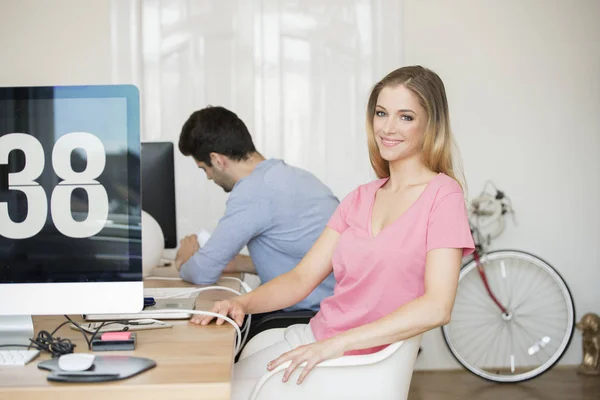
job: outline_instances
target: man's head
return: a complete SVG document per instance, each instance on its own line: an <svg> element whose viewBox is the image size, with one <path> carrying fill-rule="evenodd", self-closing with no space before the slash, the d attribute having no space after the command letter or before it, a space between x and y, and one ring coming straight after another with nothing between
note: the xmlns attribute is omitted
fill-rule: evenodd
<svg viewBox="0 0 600 400"><path fill-rule="evenodd" d="M193 157L199 167L205 171L208 179L212 180L226 191L230 192L237 181L230 171L231 164L247 160L256 152L251 136L244 122L234 113L222 107L214 107L210 106L193 113L183 126L179 141L179 149L183 155Z"/></svg>

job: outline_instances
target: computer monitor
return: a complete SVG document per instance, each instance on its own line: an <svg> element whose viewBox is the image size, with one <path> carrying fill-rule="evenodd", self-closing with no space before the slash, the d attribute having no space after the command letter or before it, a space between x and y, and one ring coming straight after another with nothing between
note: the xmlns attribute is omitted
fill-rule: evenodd
<svg viewBox="0 0 600 400"><path fill-rule="evenodd" d="M141 248L139 92L131 85L99 86L25 87L0 88L0 218L0 315L41 315L139 312L143 307L143 294Z"/></svg>
<svg viewBox="0 0 600 400"><path fill-rule="evenodd" d="M164 237L165 247L172 249L177 247L178 243L177 237L176 222L175 187L174 176L174 147L172 142L142 142L141 147L142 206L142 209L152 216L158 223L161 228Z"/></svg>

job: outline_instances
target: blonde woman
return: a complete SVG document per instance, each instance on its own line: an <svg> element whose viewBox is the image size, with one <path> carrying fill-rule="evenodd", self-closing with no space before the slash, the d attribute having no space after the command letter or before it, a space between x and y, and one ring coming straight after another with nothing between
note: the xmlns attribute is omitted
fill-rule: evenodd
<svg viewBox="0 0 600 400"><path fill-rule="evenodd" d="M292 360L283 377L284 382L301 363L307 362L296 383L301 384L317 363L344 355L374 353L391 343L409 338L447 323L454 303L462 257L471 253L474 246L469 227L463 193L453 168L452 149L453 143L445 88L439 76L430 70L419 66L396 69L373 87L368 103L367 116L368 146L372 167L380 179L358 187L342 201L313 247L293 270L267 283L249 294L216 303L213 311L228 315L241 326L245 314L261 313L287 307L303 299L333 271L337 282L333 296L323 299L319 313L306 325L295 325L287 329L280 342L264 344L264 349L238 362L234 367L233 398L247 398L257 380L266 372L287 361ZM192 323L207 325L213 317L195 316Z"/></svg>

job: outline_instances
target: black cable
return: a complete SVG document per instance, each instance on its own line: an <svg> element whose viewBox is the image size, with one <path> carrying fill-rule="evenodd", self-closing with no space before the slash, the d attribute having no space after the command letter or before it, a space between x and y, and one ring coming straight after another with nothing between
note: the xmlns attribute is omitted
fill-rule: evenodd
<svg viewBox="0 0 600 400"><path fill-rule="evenodd" d="M30 339L31 343L32 343L31 347L41 351L45 351L50 353L53 358L58 357L64 354L68 354L73 352L75 345L69 339L65 339L58 337L54 337L53 334L49 333L46 331L40 331L35 339ZM60 328L65 324L61 324ZM56 332L58 328L53 331Z"/></svg>
<svg viewBox="0 0 600 400"><path fill-rule="evenodd" d="M66 314L65 317L67 320L67 321L59 326L55 331L55 332L61 327L65 324L69 322L78 328L78 329L82 334L88 346L88 350L91 350L91 340L89 340L86 333L81 326L76 323L72 320Z"/></svg>
<svg viewBox="0 0 600 400"><path fill-rule="evenodd" d="M52 336L61 328L70 321L65 321L62 323L49 334Z"/></svg>
<svg viewBox="0 0 600 400"><path fill-rule="evenodd" d="M77 323L72 320L69 316L65 315L66 321L65 321L59 325L50 333L46 331L40 331L35 339L29 339L31 343L30 345L17 344L8 344L0 345L0 347L25 347L29 349L33 348L37 350L49 352L53 358L66 354L73 353L74 349L77 346L71 342L71 340L53 336L64 326L69 323L73 324L80 331L84 338L88 347L88 350L91 350L92 342L102 328L107 325L118 323L129 322L124 320L103 321L89 339L88 337L88 333Z"/></svg>
<svg viewBox="0 0 600 400"><path fill-rule="evenodd" d="M90 340L90 351L91 349L91 344L99 332L101 328L107 324L107 321L105 321L100 324L100 325L95 331L92 336Z"/></svg>
<svg viewBox="0 0 600 400"><path fill-rule="evenodd" d="M66 354L73 353L74 349L77 346L71 342L71 340L58 337L54 335L66 324L70 323L77 327L82 334L85 340L89 350L91 350L91 342L98 332L104 323L95 331L91 339L89 339L86 333L81 326L65 315L66 320L59 325L50 333L44 330L40 331L35 339L29 339L31 343L30 345L15 345L13 346L32 348L41 351L45 351L51 354L53 358ZM2 345L1 347L7 347L12 345Z"/></svg>
<svg viewBox="0 0 600 400"><path fill-rule="evenodd" d="M70 322L76 327L77 327L84 337L88 346L88 350L92 350L92 343L94 339L97 335L101 329L102 327L106 326L108 321L103 321L100 325L94 332L91 337L91 338L88 339L87 334L87 332L78 324L72 320L66 315L65 314L65 318L69 321L66 322Z"/></svg>

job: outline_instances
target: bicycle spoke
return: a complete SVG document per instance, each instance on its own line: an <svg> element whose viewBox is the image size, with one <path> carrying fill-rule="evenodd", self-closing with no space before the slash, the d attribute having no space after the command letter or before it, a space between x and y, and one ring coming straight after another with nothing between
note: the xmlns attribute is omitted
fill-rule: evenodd
<svg viewBox="0 0 600 400"><path fill-rule="evenodd" d="M533 321L525 319L516 319L516 322L523 324L527 324L527 326L540 332L560 332L561 336L565 332L569 330L565 323L558 325L555 323Z"/></svg>
<svg viewBox="0 0 600 400"><path fill-rule="evenodd" d="M543 361L539 357L539 353L536 353L536 358L538 358L537 364L534 362L532 363L530 358L527 358L528 350L531 346L531 340L529 340L524 336L529 333L523 329L517 330L515 326L511 324L511 329L510 329L512 333L511 337L513 346L513 350L514 364L515 370L520 364L522 370L526 369L524 368L533 369L537 367L537 365L542 365ZM524 351L520 351L521 348Z"/></svg>
<svg viewBox="0 0 600 400"><path fill-rule="evenodd" d="M547 330L554 331L563 332L567 330L565 324L559 325L548 323L547 322L543 323L538 322L538 323L534 324L537 329L546 328ZM523 321L516 320L516 322L524 323L528 323L528 321L524 319L521 320Z"/></svg>
<svg viewBox="0 0 600 400"><path fill-rule="evenodd" d="M518 323L514 323L517 325L521 326L523 332L527 334L530 337L532 345L535 343L539 341L540 336L536 337L536 336L530 333L530 331L520 324ZM548 356L548 360L551 356L547 354L547 350L545 346L541 348L541 352L542 352ZM540 355L540 351L539 351L535 353L535 355L539 360L540 365L544 363L541 361L543 360L539 359Z"/></svg>
<svg viewBox="0 0 600 400"><path fill-rule="evenodd" d="M530 295L532 293L531 288L532 284L535 279L535 276L529 276L530 280L526 283L525 282L519 283L523 288L519 294L519 297L515 296L514 301L514 302L518 304L521 302L520 298L524 296L526 297ZM512 306L513 309L519 306ZM532 274L527 274L530 275L534 275Z"/></svg>
<svg viewBox="0 0 600 400"><path fill-rule="evenodd" d="M507 333L509 327L508 327L506 323L504 323L504 330L503 328L502 332L505 332L504 336L507 336L508 331ZM499 365L489 366L490 367L498 368L501 364L502 366L502 361L500 361ZM477 365L480 363L476 362L476 366ZM501 360L502 360L500 356L499 358ZM480 359L476 360L479 361L479 360ZM485 366L485 365L486 364L482 365ZM489 348L488 351L489 353Z"/></svg>
<svg viewBox="0 0 600 400"><path fill-rule="evenodd" d="M484 284L480 280L478 288L480 290L473 289L469 292L465 292L464 295L465 298L471 299L471 301L476 300L480 304L485 304L486 306L491 305L495 307L495 305L487 293ZM474 286L476 285L471 285Z"/></svg>
<svg viewBox="0 0 600 400"><path fill-rule="evenodd" d="M485 336L481 331L471 330L470 332L460 337L455 339L455 343L458 345L463 343L467 343L471 345L473 345L475 340L479 337L483 337ZM497 324L498 323L494 324L493 324L488 327L483 329L486 329L485 333L496 326ZM461 347L463 346L458 346Z"/></svg>
<svg viewBox="0 0 600 400"><path fill-rule="evenodd" d="M529 325L528 326L529 322L525 320L521 321L515 321L515 324L525 327L531 331L539 334L539 337L552 335L556 338L562 338L566 330L562 327L549 327L552 329L544 329L537 324L534 326Z"/></svg>
<svg viewBox="0 0 600 400"><path fill-rule="evenodd" d="M537 295L538 293L539 283L534 290L533 288L531 291L528 292L528 293L524 300L523 300L517 305L512 308L516 309L519 308L519 307L530 299L532 295ZM551 279L553 278L548 278Z"/></svg>
<svg viewBox="0 0 600 400"><path fill-rule="evenodd" d="M490 302L486 302L485 304L481 303L469 302L465 300L460 300L462 301L455 301L454 308L463 308L478 309L482 309L487 311L491 311L494 310L494 305Z"/></svg>
<svg viewBox="0 0 600 400"><path fill-rule="evenodd" d="M508 338L509 336L509 350L507 355L511 355L509 357L509 364L511 368L511 373L514 374L514 347L513 342L512 325L509 325L508 329L509 333Z"/></svg>
<svg viewBox="0 0 600 400"><path fill-rule="evenodd" d="M544 295L548 292L556 292L559 287L556 280L554 278L550 277L550 278L546 280L545 285L546 283L546 286L540 287L537 291L537 292L540 296ZM557 293L561 293L560 289Z"/></svg>
<svg viewBox="0 0 600 400"><path fill-rule="evenodd" d="M528 364L524 362L525 358L523 356L523 360L520 360L520 356L521 356L526 353L527 353L528 345L525 340L521 341L522 335L518 335L515 339L515 344L516 342L515 348L516 352L515 361L516 366L520 365L524 366ZM523 368L525 367L520 367Z"/></svg>
<svg viewBox="0 0 600 400"><path fill-rule="evenodd" d="M509 304L513 304L512 303L514 296L513 289L515 285L512 284L512 282L509 286L510 290L510 293L508 301ZM517 275L523 270L518 269L516 272L516 276ZM518 275L516 278L518 279ZM517 281L518 283L518 280Z"/></svg>
<svg viewBox="0 0 600 400"><path fill-rule="evenodd" d="M515 299L520 292L516 291L512 289L519 286L514 284L514 282L520 283L523 279L522 276L525 272L525 269L517 267L519 266L513 267L515 260L510 260L511 263L509 268L516 271L516 273L510 275L514 275L514 277L511 281L510 285L511 289L511 295L509 301L510 302L512 308L512 305L515 300ZM522 286L526 288L525 284Z"/></svg>
<svg viewBox="0 0 600 400"><path fill-rule="evenodd" d="M541 306L531 309L525 309L526 312L531 312L539 314L542 314L542 310L550 309L551 310L555 310L557 309L556 305L563 305L565 304L564 299L559 299L552 303L541 303ZM516 313L516 311L521 307L513 309Z"/></svg>
<svg viewBox="0 0 600 400"><path fill-rule="evenodd" d="M476 317L472 316L465 318L452 318L451 321L452 322L454 326L461 324L467 323L471 322L476 324L484 320L483 324L486 324L494 320L499 319L499 316L497 315L483 314L487 316L485 317Z"/></svg>
<svg viewBox="0 0 600 400"><path fill-rule="evenodd" d="M481 340L485 342L490 337L489 332L491 331L499 325L499 323L495 323L497 324L492 325L484 332L478 335ZM475 346L475 343L480 343L479 342L478 340L477 342L475 340L471 341L468 341L473 345L474 351L477 351L478 347L479 346ZM468 360L470 357L471 352L467 358ZM491 336L492 340L494 339L494 336ZM477 364L476 362L475 365Z"/></svg>
<svg viewBox="0 0 600 400"><path fill-rule="evenodd" d="M478 323L465 324L457 326L452 326L451 328L451 332L458 334L462 334L465 330L469 332L472 332L489 325L491 324L495 324L496 322L492 320L490 320L490 321L482 323L476 324Z"/></svg>
<svg viewBox="0 0 600 400"><path fill-rule="evenodd" d="M506 324L503 324L503 325L498 335L496 335L495 340L490 344L489 349L495 349L493 348L499 349L499 346L496 346L496 344L499 340L499 339L503 334L507 328ZM482 366L489 365L493 365L495 361L496 358L492 357L492 361L489 363L484 362ZM492 354L492 352L488 351L488 354ZM488 358L484 359L487 360L487 359Z"/></svg>
<svg viewBox="0 0 600 400"><path fill-rule="evenodd" d="M512 350L514 367L515 368L514 372L511 368L511 374L514 375L518 369L521 371L525 370L525 368L529 368L533 365L530 361L526 360L525 353L526 355L526 349L529 347L528 342L523 336L522 332L515 329L514 325L511 324L511 335L513 346Z"/></svg>
<svg viewBox="0 0 600 400"><path fill-rule="evenodd" d="M567 312L566 308L565 310L558 310L562 312L559 314L545 314L541 315L540 313L530 313L524 314L520 313L516 314L515 315L519 317L526 317L531 319L542 318L545 320L552 319L564 321L568 319L564 316Z"/></svg>

